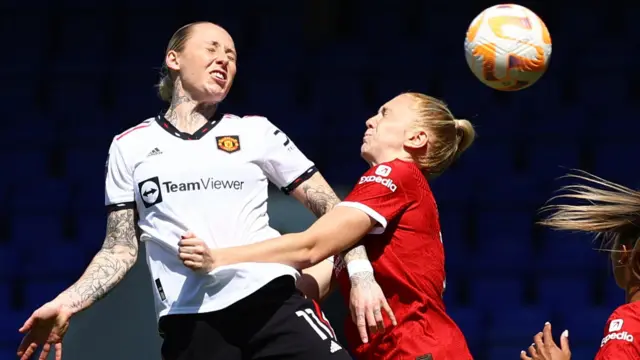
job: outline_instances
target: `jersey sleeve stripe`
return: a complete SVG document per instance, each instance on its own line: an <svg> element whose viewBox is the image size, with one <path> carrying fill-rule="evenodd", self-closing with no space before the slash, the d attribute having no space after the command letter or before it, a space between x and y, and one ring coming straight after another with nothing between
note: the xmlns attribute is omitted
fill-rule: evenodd
<svg viewBox="0 0 640 360"><path fill-rule="evenodd" d="M119 140L125 136L136 130L148 127L151 125L148 123L143 123L143 124L136 126L128 130L116 137L116 140Z"/></svg>
<svg viewBox="0 0 640 360"><path fill-rule="evenodd" d="M379 230L384 230L387 225L387 220L380 214L371 208L361 203L345 201L338 204L337 206L345 206L354 208L360 210L364 212L372 218L377 221L382 229L375 228L369 233L374 234L378 234L383 232Z"/></svg>
<svg viewBox="0 0 640 360"><path fill-rule="evenodd" d="M287 195L288 195L300 185L307 180L313 176L319 170L315 167L317 166L312 166L304 172L301 175L288 185L282 188L281 187L281 191Z"/></svg>
<svg viewBox="0 0 640 360"><path fill-rule="evenodd" d="M108 214L109 213L113 211L114 211L130 209L135 209L135 202L131 201L133 202L126 202L111 204L106 206Z"/></svg>

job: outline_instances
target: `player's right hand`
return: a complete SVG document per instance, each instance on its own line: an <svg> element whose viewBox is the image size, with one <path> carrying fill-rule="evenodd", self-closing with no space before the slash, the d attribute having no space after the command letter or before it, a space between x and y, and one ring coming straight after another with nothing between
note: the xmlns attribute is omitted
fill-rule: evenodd
<svg viewBox="0 0 640 360"><path fill-rule="evenodd" d="M53 345L56 360L62 360L62 340L68 328L70 318L73 312L53 301L44 305L38 309L26 320L24 324L18 331L25 335L17 351L18 357L22 360L28 360L32 357L39 347L43 347L38 360L45 360L50 352Z"/></svg>
<svg viewBox="0 0 640 360"><path fill-rule="evenodd" d="M534 336L534 342L528 349L529 357L525 351L521 351L520 358L522 360L567 360L571 359L571 352L569 347L568 332L566 329L561 335L560 340L560 347L557 346L553 339L551 328L551 324L546 322L542 332L539 333Z"/></svg>
<svg viewBox="0 0 640 360"><path fill-rule="evenodd" d="M351 282L350 301L350 306L351 316L358 329L361 339L364 343L368 343L368 331L372 334L383 332L385 328L382 313L383 309L388 316L393 326L398 325L395 316L390 307L382 290L376 281L373 273L367 272L362 272L350 277Z"/></svg>

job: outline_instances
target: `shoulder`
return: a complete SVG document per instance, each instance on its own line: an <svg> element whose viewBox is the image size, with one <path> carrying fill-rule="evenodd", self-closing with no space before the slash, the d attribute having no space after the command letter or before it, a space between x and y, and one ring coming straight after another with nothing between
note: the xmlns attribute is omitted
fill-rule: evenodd
<svg viewBox="0 0 640 360"><path fill-rule="evenodd" d="M367 176L376 176L406 181L414 180L417 182L423 181L424 177L417 165L411 162L395 159L396 160L381 163L369 169L364 175Z"/></svg>
<svg viewBox="0 0 640 360"><path fill-rule="evenodd" d="M626 304L622 305L615 309L607 321L607 326L606 330L610 332L614 332L627 327L631 327L633 328L628 330L640 331L640 303L636 302Z"/></svg>
<svg viewBox="0 0 640 360"><path fill-rule="evenodd" d="M148 118L140 123L116 135L113 139L113 143L120 146L123 144L135 143L142 136L148 135L148 130L155 122L155 118Z"/></svg>

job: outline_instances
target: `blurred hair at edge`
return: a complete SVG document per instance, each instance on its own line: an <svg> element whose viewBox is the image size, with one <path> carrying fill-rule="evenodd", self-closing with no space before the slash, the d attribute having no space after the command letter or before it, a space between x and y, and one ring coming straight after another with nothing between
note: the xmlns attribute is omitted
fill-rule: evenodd
<svg viewBox="0 0 640 360"><path fill-rule="evenodd" d="M627 302L640 300L640 241L640 192L612 182L583 171L578 170L566 176L580 182L562 187L559 194L550 200L568 200L573 204L552 204L544 207L541 211L549 213L540 223L553 229L560 230L579 231L594 234L595 238L602 243L601 249L609 252L611 258L615 280L618 286L625 290Z"/></svg>

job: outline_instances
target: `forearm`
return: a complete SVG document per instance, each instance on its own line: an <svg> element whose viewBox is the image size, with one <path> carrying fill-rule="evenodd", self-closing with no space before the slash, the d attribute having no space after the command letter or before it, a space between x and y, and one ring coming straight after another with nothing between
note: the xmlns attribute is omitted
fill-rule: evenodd
<svg viewBox="0 0 640 360"><path fill-rule="evenodd" d="M322 301L332 292L336 284L335 278L333 275L333 262L327 259L318 264L303 270L301 278L298 280L297 285L298 289L304 293L308 297L317 301Z"/></svg>
<svg viewBox="0 0 640 360"><path fill-rule="evenodd" d="M55 300L75 313L82 311L90 306L102 298L120 282L135 263L137 257L131 256L133 254L126 252L116 252L102 249L95 256L81 277L70 287L59 295Z"/></svg>
<svg viewBox="0 0 640 360"><path fill-rule="evenodd" d="M211 250L212 257L217 262L216 267L243 262L272 262L284 264L300 269L308 268L354 245L366 234L372 229L376 222L365 213L359 210L347 207L338 207L319 219L308 229L301 233L288 234L277 238L249 245L215 250Z"/></svg>
<svg viewBox="0 0 640 360"><path fill-rule="evenodd" d="M71 311L75 313L82 311L103 297L121 281L136 261L138 253L138 240L136 228L135 209L124 209L110 212L107 221L107 232L101 249L95 256L79 280L55 299L59 304L66 307Z"/></svg>
<svg viewBox="0 0 640 360"><path fill-rule="evenodd" d="M365 246L363 245L359 245L351 249L340 254L346 265L346 269L349 275L349 277L352 286L359 286L362 282L375 281L373 268L368 258Z"/></svg>
<svg viewBox="0 0 640 360"><path fill-rule="evenodd" d="M293 233L284 235L278 238L253 244L236 247L211 250L213 257L217 258L221 261L220 265L225 265L246 262L257 262L278 263L288 265L300 270L310 267L324 259L315 259L312 254L313 250L313 245L303 240L303 233Z"/></svg>

